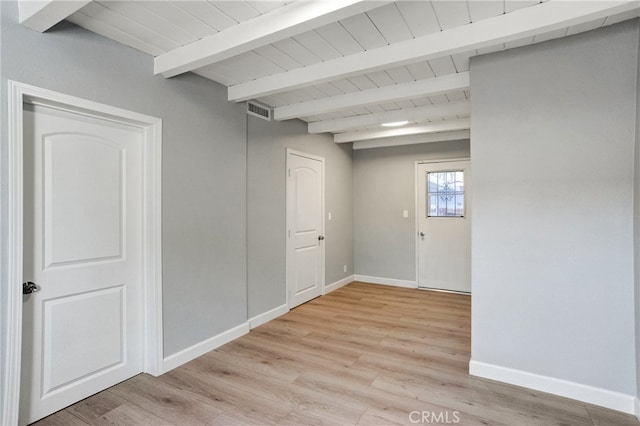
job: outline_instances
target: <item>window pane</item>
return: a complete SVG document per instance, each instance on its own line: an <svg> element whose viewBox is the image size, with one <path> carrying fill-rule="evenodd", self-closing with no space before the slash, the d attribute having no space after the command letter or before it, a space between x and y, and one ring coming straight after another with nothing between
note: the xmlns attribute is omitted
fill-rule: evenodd
<svg viewBox="0 0 640 426"><path fill-rule="evenodd" d="M428 201L429 205L428 204L427 212L428 216L436 216L437 214L437 195L430 195L429 197L430 201Z"/></svg>
<svg viewBox="0 0 640 426"><path fill-rule="evenodd" d="M456 198L456 213L454 213L458 216L463 216L464 214L464 195L458 195Z"/></svg>
<svg viewBox="0 0 640 426"><path fill-rule="evenodd" d="M464 193L464 183L463 172L456 172L456 192L460 193Z"/></svg>
<svg viewBox="0 0 640 426"><path fill-rule="evenodd" d="M460 217L464 216L464 171L453 171L433 172L427 173L427 217Z"/></svg>
<svg viewBox="0 0 640 426"><path fill-rule="evenodd" d="M431 193L435 193L437 192L438 184L438 178L437 174L429 173L428 174L428 192Z"/></svg>

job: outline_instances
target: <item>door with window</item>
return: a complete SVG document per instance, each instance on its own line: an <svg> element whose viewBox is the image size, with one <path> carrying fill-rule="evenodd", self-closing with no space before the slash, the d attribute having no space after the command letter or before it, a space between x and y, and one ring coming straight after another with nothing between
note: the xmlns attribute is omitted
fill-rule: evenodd
<svg viewBox="0 0 640 426"><path fill-rule="evenodd" d="M471 177L469 161L418 163L417 168L418 210L417 230L418 276L418 287L461 292L471 292L471 235L470 222L471 212L470 199Z"/></svg>
<svg viewBox="0 0 640 426"><path fill-rule="evenodd" d="M319 296L324 285L324 158L291 150L287 151L287 183L286 187L287 207L287 276L288 306L292 308Z"/></svg>

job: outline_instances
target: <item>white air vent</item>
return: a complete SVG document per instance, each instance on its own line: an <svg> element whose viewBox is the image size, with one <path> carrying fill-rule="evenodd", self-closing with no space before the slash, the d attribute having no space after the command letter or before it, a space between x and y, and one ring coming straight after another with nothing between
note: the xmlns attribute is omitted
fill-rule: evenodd
<svg viewBox="0 0 640 426"><path fill-rule="evenodd" d="M249 101L247 104L247 113L254 116L258 117L267 121L272 121L272 109L264 105L257 103L253 101Z"/></svg>

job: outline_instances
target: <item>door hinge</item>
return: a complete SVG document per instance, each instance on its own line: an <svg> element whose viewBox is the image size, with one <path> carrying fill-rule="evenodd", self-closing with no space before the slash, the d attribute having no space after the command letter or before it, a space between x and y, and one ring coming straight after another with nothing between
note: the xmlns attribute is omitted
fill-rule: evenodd
<svg viewBox="0 0 640 426"><path fill-rule="evenodd" d="M291 169L288 169L288 176L291 177Z"/></svg>

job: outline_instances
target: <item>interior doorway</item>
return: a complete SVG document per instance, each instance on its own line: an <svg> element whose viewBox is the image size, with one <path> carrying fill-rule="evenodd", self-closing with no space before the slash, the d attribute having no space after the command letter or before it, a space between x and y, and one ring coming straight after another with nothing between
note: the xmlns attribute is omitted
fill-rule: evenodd
<svg viewBox="0 0 640 426"><path fill-rule="evenodd" d="M22 357L29 358L32 347L23 352L22 336L31 319L23 321L29 310L23 308L30 293L43 287L22 284L33 280L24 273L31 268L37 270L56 269L64 274L74 274L82 263L100 263L104 265L131 256L118 238L121 233L108 232L112 237L102 236L93 241L78 239L82 224L69 219L74 216L64 209L73 208L68 202L75 189L86 190L90 180L99 176L102 183L113 181L101 179L119 173L122 158L126 156L113 147L98 143L81 146L89 157L98 158L104 154L112 159L110 166L103 170L84 169L87 183L75 176L83 166L82 162L64 165L69 159L69 152L79 147L78 143L86 134L79 132L46 131L48 141L40 135L36 141L49 165L45 172L59 184L69 178L62 191L52 191L51 180L42 181L43 196L34 197L35 202L51 208L38 219L45 228L42 235L49 240L42 242L37 250L45 261L35 263L24 255L30 244L24 240L33 233L31 217L35 210L25 208L25 176L31 177L28 162L31 155L25 125L29 126L29 114L37 109L44 109L85 121L98 120L107 125L133 127L140 137L139 156L139 215L141 235L139 239L140 293L143 309L139 313L141 349L137 362L141 370L154 375L161 374L163 367L162 343L160 182L161 162L161 120L156 118L17 82L11 80L8 85L9 178L7 203L9 231L7 241L7 279L3 284L4 298L0 302L7 332L3 337L5 369L0 415L0 424L15 424L19 422L21 377L23 372ZM91 319L84 318L76 322L68 313L78 313L75 309L56 310L55 302L40 321L40 327L51 336L72 323L80 327L92 327ZM75 303L88 294L99 296L98 309L102 309L107 301L113 306L135 303L135 296L122 291L120 283L92 293L81 291L75 293ZM48 389L52 393L62 393L77 364L52 372L39 390ZM40 339L49 352L44 351L43 366L52 359L47 357L67 344L65 340ZM111 213L104 223L112 231L131 219ZM101 201L111 205L120 187L117 183ZM114 363L112 358L102 366L108 370ZM126 170L119 176L133 179ZM83 306L84 314L94 309ZM53 150L54 140L61 143ZM66 234L75 227L75 235ZM98 217L105 212L95 210ZM22 423L33 420L23 417ZM58 224L52 227L52 220Z"/></svg>
<svg viewBox="0 0 640 426"><path fill-rule="evenodd" d="M287 154L286 171L287 175L286 192L287 254L286 258L287 300L290 309L319 296L324 286L324 265L325 261L324 238L324 158L288 149Z"/></svg>

